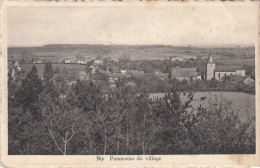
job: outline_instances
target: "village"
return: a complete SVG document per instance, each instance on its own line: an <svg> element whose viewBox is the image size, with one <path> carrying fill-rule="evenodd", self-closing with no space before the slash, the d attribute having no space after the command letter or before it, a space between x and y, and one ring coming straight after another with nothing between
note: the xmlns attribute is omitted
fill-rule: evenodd
<svg viewBox="0 0 260 168"><path fill-rule="evenodd" d="M18 81L25 78L34 65L36 67L38 76L44 81L44 73L46 64L50 64L53 72L52 80L56 83L62 83L68 86L75 84L78 80L85 81L90 80L95 83L98 83L104 86L104 90L116 89L118 83L124 81L125 85L136 87L141 87L140 80L148 79L147 84L157 81L157 85L162 85L155 89L151 89L150 92L167 91L167 89L160 89L160 87L164 87L164 85L171 85L173 80L183 84L180 85L191 85L194 83L203 81L206 83L213 80L217 83L226 82L228 76L229 81L238 83L252 87L254 86L254 79L250 76L246 76L246 70L239 67L232 66L226 67L219 65L215 65L213 56L209 54L208 58L202 61L199 66L202 67L199 72L196 66L192 67L187 67L179 66L179 64L189 61L197 61L197 59L191 58L187 59L170 57L169 60L162 61L157 64L161 65L167 64L165 69L157 69L148 64L148 71L144 64L145 61L136 62L128 59L124 60L119 60L112 57L101 59L94 59L78 60L66 59L59 63L53 63L49 61L42 61L33 59L31 63L21 63L17 60L12 60L8 62L8 77L10 81ZM132 68L130 64L134 64ZM127 69L127 64L130 65Z"/></svg>
<svg viewBox="0 0 260 168"><path fill-rule="evenodd" d="M258 78L257 59L258 44L255 37L258 33L255 28L259 5L214 5L174 4L170 2L151 4L127 3L100 3L65 5L56 3L39 5L26 5L13 3L4 3L2 31L3 45L3 86L1 94L4 98L2 118L6 121L2 124L4 139L3 159L12 160L13 156L62 156L84 156L84 161L87 165L92 162L100 167L107 165L126 165L125 161L145 167L159 165L191 165L192 160L199 164L201 158L190 159L186 157L199 155L215 157L217 155L251 155L238 163L224 157L223 161L229 165L253 165L257 161L257 113L258 107L256 86ZM53 165L65 164L73 166L77 161L68 159L63 163L58 159ZM21 164L5 164L11 167L28 166L33 162L24 160ZM203 158L206 164L210 165L212 159ZM221 157L215 160L216 166L221 162ZM185 159L176 159L184 155Z"/></svg>

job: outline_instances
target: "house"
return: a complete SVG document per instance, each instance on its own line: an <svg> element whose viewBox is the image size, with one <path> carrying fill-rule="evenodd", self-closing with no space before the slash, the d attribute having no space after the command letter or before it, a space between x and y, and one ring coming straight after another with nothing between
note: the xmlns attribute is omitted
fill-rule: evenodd
<svg viewBox="0 0 260 168"><path fill-rule="evenodd" d="M21 67L18 61L14 61L16 62L8 62L8 79L12 81L14 81L21 75L22 71Z"/></svg>
<svg viewBox="0 0 260 168"><path fill-rule="evenodd" d="M245 76L245 70L242 70L238 69L235 67L229 66L231 67L223 67L221 66L220 68L220 66L216 68L215 71L215 75L214 75L216 80L220 80L222 78L230 75Z"/></svg>
<svg viewBox="0 0 260 168"><path fill-rule="evenodd" d="M94 60L94 63L97 64L103 64L103 60L97 59L99 60Z"/></svg>
<svg viewBox="0 0 260 168"><path fill-rule="evenodd" d="M222 78L230 75L245 76L245 70L244 70L237 66L216 66L211 55L209 55L206 66L205 75L205 79L208 81L214 78L217 80L220 80Z"/></svg>
<svg viewBox="0 0 260 168"><path fill-rule="evenodd" d="M92 65L90 66L89 67L90 73L95 74L96 72L96 67Z"/></svg>
<svg viewBox="0 0 260 168"><path fill-rule="evenodd" d="M243 80L243 83L247 85L254 85L255 83L255 82L251 77L247 77L247 78Z"/></svg>
<svg viewBox="0 0 260 168"><path fill-rule="evenodd" d="M109 80L109 88L112 89L116 89L116 80L110 77Z"/></svg>
<svg viewBox="0 0 260 168"><path fill-rule="evenodd" d="M170 56L170 61L178 61L176 60L180 61L184 61L184 59L180 57L174 56Z"/></svg>
<svg viewBox="0 0 260 168"><path fill-rule="evenodd" d="M118 60L113 57L109 57L105 59L107 63L118 63Z"/></svg>
<svg viewBox="0 0 260 168"><path fill-rule="evenodd" d="M80 64L84 64L84 61L80 60L78 60L77 63Z"/></svg>
<svg viewBox="0 0 260 168"><path fill-rule="evenodd" d="M131 77L132 75L132 71L134 70L120 70L120 73L124 75L124 77Z"/></svg>
<svg viewBox="0 0 260 168"><path fill-rule="evenodd" d="M168 73L156 72L153 74L158 78L162 80L166 80L169 76L169 74Z"/></svg>
<svg viewBox="0 0 260 168"><path fill-rule="evenodd" d="M125 74L117 73L109 73L108 75L112 78L116 80L121 79L119 78L124 78L128 75Z"/></svg>
<svg viewBox="0 0 260 168"><path fill-rule="evenodd" d="M65 60L64 63L67 64L74 63L74 60Z"/></svg>
<svg viewBox="0 0 260 168"><path fill-rule="evenodd" d="M131 76L136 77L144 77L145 75L144 71L132 70L131 72Z"/></svg>
<svg viewBox="0 0 260 168"><path fill-rule="evenodd" d="M89 79L89 75L85 72L84 71L80 71L77 75L80 81L81 80L88 80Z"/></svg>
<svg viewBox="0 0 260 168"><path fill-rule="evenodd" d="M127 70L120 70L121 74L126 74Z"/></svg>
<svg viewBox="0 0 260 168"><path fill-rule="evenodd" d="M125 75L125 77L143 77L145 75L144 71L134 70L121 70L121 72L120 70L121 74Z"/></svg>
<svg viewBox="0 0 260 168"><path fill-rule="evenodd" d="M78 60L77 63L80 64L87 64L89 62L86 60Z"/></svg>
<svg viewBox="0 0 260 168"><path fill-rule="evenodd" d="M169 78L180 80L178 81L182 81L185 80L189 82L193 82L195 80L200 80L201 78L202 77L198 75L196 68L185 68L175 67L177 68L172 68L169 75L171 77Z"/></svg>
<svg viewBox="0 0 260 168"><path fill-rule="evenodd" d="M44 61L38 60L33 60L33 64L42 64L43 62Z"/></svg>

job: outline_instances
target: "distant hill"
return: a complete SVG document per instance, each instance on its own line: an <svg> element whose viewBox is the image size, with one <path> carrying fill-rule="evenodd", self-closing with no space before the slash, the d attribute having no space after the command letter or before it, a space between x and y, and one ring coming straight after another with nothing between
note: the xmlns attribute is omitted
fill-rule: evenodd
<svg viewBox="0 0 260 168"><path fill-rule="evenodd" d="M80 49L89 48L87 49L96 48L112 48L116 49L123 48L127 49L128 48L136 49L153 48L163 48L167 47L170 48L174 48L173 46L169 45L112 45L114 44L110 45L96 44L54 44L50 45L45 45L41 47L46 48L69 48Z"/></svg>

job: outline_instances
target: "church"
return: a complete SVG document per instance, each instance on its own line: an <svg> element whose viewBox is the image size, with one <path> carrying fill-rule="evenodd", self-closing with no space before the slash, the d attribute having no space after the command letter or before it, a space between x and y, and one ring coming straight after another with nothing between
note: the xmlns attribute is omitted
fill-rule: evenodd
<svg viewBox="0 0 260 168"><path fill-rule="evenodd" d="M205 77L204 79L208 81L214 78L217 80L219 80L224 77L227 76L231 75L238 76L245 76L245 70L243 70L238 67L234 67L220 66L216 67L216 65L213 61L213 59L211 55L209 55L206 65L205 72Z"/></svg>

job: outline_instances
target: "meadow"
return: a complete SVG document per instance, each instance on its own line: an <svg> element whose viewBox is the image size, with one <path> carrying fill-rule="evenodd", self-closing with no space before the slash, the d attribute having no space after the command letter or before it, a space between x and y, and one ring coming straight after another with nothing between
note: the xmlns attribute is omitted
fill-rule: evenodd
<svg viewBox="0 0 260 168"><path fill-rule="evenodd" d="M207 108L209 104L209 102L216 102L216 99L220 100L223 98L224 101L230 101L231 103L231 108L238 113L238 114L242 122L249 120L247 119L255 115L255 95L247 94L248 93L230 92L195 92L194 95L193 102L190 104L195 108L196 108L200 106ZM154 99L163 97L166 93L150 93L150 98ZM180 94L181 99L185 100L183 93Z"/></svg>

